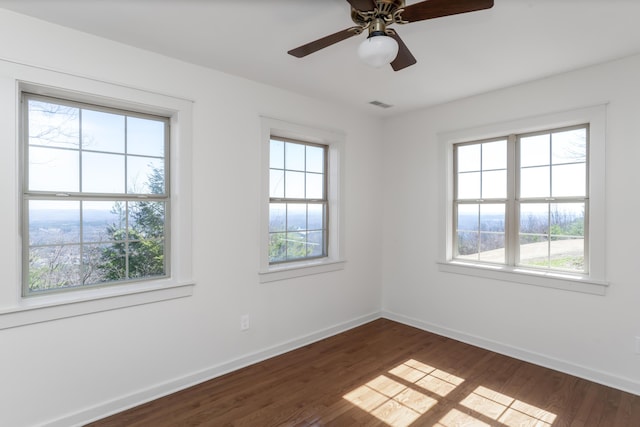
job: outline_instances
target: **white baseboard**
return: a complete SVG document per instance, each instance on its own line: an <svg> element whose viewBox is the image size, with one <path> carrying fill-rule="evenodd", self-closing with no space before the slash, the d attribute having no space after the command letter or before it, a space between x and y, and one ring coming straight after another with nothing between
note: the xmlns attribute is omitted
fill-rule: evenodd
<svg viewBox="0 0 640 427"><path fill-rule="evenodd" d="M387 311L383 311L381 316L385 318L459 341L541 366L572 375L637 395L640 395L640 383L605 372L599 371L594 369L544 355L510 345L466 333Z"/></svg>
<svg viewBox="0 0 640 427"><path fill-rule="evenodd" d="M134 407L228 373L318 341L332 336L377 319L381 317L380 312L375 312L370 314L279 344L194 373L170 380L107 402L72 413L46 423L42 426L51 427L58 427L81 426L88 423Z"/></svg>

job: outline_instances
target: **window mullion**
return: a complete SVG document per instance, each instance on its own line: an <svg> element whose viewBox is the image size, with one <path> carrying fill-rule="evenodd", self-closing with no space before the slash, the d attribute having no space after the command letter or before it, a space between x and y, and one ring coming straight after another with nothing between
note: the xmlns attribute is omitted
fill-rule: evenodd
<svg viewBox="0 0 640 427"><path fill-rule="evenodd" d="M518 184L519 180L519 159L516 141L517 141L517 136L513 134L508 136L507 143L507 183L506 230L505 247L506 265L515 266L519 261L519 232L520 212Z"/></svg>

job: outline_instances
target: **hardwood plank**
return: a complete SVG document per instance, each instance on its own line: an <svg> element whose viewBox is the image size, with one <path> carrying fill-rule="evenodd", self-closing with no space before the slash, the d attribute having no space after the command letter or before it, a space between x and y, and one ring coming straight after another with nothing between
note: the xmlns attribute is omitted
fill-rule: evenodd
<svg viewBox="0 0 640 427"><path fill-rule="evenodd" d="M640 397L423 331L385 319L380 319L357 328L206 382L93 423L92 427L119 426L135 427L212 426L422 426L484 425L507 427L515 425L564 426L640 426Z"/></svg>

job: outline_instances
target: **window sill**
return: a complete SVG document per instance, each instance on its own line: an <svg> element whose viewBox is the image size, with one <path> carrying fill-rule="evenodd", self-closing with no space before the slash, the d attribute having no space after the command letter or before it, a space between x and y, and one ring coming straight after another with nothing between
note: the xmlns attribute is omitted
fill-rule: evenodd
<svg viewBox="0 0 640 427"><path fill-rule="evenodd" d="M23 299L14 307L0 309L0 330L71 317L146 304L191 296L193 292L194 283L173 284L160 281L156 283L114 286L105 288L90 289L51 295L36 296Z"/></svg>
<svg viewBox="0 0 640 427"><path fill-rule="evenodd" d="M450 261L448 262L439 262L439 271L473 276L478 277L519 283L596 295L605 295L608 284L607 282L595 280L584 275L559 272L549 272L534 270L529 270L519 267L515 267L456 261Z"/></svg>
<svg viewBox="0 0 640 427"><path fill-rule="evenodd" d="M275 266L270 266L266 269L259 272L259 277L260 283L264 283L289 279L293 278L325 273L344 269L345 260L340 260L323 259L321 260L305 261L282 264Z"/></svg>

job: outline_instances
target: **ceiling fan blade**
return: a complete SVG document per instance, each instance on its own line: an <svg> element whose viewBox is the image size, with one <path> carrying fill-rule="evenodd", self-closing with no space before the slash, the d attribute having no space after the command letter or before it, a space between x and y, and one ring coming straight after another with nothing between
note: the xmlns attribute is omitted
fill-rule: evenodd
<svg viewBox="0 0 640 427"><path fill-rule="evenodd" d="M395 30L389 28L386 33L397 41L399 47L397 56L390 64L394 71L398 71L415 64L417 61Z"/></svg>
<svg viewBox="0 0 640 427"><path fill-rule="evenodd" d="M427 0L412 5L406 6L401 14L402 19L409 22L419 21L457 14L492 8L495 0Z"/></svg>
<svg viewBox="0 0 640 427"><path fill-rule="evenodd" d="M351 27L306 44L291 50L287 53L298 58L301 58L322 49L358 34L362 31L360 27Z"/></svg>
<svg viewBox="0 0 640 427"><path fill-rule="evenodd" d="M375 7L375 1L373 0L347 0L354 9L361 11L370 11L374 9Z"/></svg>

